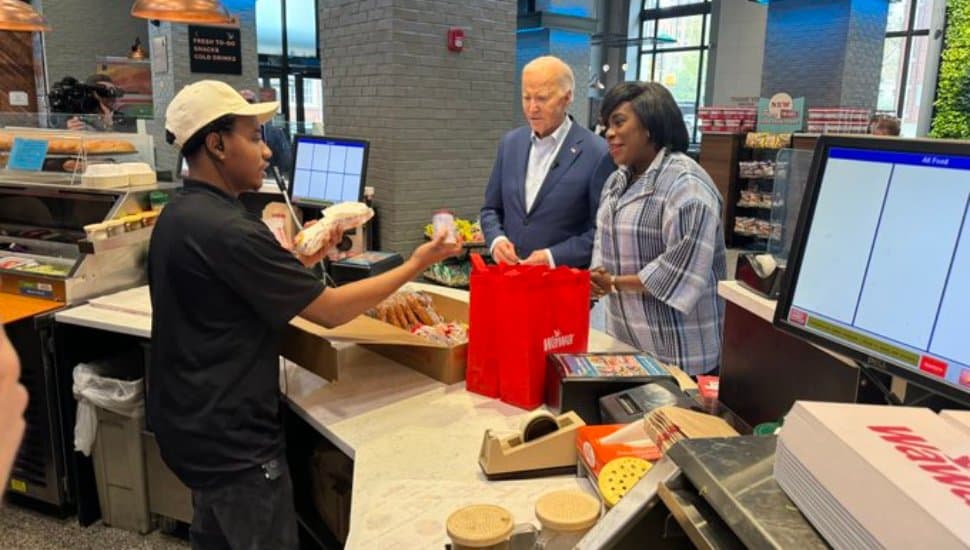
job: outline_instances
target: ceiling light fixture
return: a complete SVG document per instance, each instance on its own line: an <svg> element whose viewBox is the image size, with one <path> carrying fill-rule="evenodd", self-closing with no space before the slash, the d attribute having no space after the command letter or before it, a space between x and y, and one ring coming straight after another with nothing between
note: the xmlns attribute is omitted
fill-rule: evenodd
<svg viewBox="0 0 970 550"><path fill-rule="evenodd" d="M144 19L177 23L226 25L233 24L235 20L220 0L136 0L130 11L132 16Z"/></svg>
<svg viewBox="0 0 970 550"><path fill-rule="evenodd" d="M37 31L42 32L49 31L50 27L46 19L32 7L29 3L19 0L0 0L0 30L12 31L29 32Z"/></svg>

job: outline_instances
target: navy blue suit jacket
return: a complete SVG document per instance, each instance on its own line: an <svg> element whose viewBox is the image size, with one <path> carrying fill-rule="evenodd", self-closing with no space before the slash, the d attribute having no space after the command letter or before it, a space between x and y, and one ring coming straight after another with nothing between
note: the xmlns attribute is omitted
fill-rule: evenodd
<svg viewBox="0 0 970 550"><path fill-rule="evenodd" d="M603 185L615 168L604 140L574 121L529 212L525 208L525 181L531 145L531 128L526 126L510 131L501 139L492 172L486 189L484 206L481 210L481 225L489 247L496 237L504 235L515 245L517 254L524 259L534 251L549 248L557 266L589 267L593 245L596 215Z"/></svg>

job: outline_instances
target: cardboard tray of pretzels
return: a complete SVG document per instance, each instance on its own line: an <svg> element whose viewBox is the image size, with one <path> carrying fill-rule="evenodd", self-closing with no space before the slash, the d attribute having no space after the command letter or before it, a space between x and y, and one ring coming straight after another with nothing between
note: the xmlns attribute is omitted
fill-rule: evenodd
<svg viewBox="0 0 970 550"><path fill-rule="evenodd" d="M468 326L468 303L441 295L431 291L413 292L404 291L394 295L371 311L340 327L328 329L299 317L291 321L283 344L283 356L331 381L337 379L338 370L334 364L339 354L328 344L339 342L355 343L407 366L444 383L451 384L464 380L467 352L467 336L461 339L458 328Z"/></svg>

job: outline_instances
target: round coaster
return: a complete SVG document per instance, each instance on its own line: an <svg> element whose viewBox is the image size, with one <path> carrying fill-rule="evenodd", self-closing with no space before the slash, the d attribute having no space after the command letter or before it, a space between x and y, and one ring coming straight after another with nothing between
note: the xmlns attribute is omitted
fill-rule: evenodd
<svg viewBox="0 0 970 550"><path fill-rule="evenodd" d="M460 509L452 513L448 518L446 523L447 533L453 542L466 547L479 548L491 546L501 542L509 537L513 529L513 520L510 512L502 507L491 505L472 505Z"/></svg>
<svg viewBox="0 0 970 550"><path fill-rule="evenodd" d="M587 529L596 523L600 515L601 504L598 499L580 490L573 489L556 491L545 494L538 499L535 506L535 513L544 528L549 528L559 531L578 531Z"/></svg>
<svg viewBox="0 0 970 550"><path fill-rule="evenodd" d="M598 487L608 507L615 506L619 501L637 482L652 467L651 463L644 459L636 457L621 457L607 463L600 472L598 479Z"/></svg>

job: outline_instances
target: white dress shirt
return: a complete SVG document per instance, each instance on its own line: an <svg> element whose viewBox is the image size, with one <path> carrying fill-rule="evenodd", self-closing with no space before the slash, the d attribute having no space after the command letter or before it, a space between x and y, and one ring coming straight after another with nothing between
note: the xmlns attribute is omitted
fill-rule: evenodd
<svg viewBox="0 0 970 550"><path fill-rule="evenodd" d="M538 195L542 185L547 176L572 125L571 119L567 116L562 124L548 136L541 138L534 133L530 136L532 145L530 151L527 169L525 187L526 213L530 212Z"/></svg>
<svg viewBox="0 0 970 550"><path fill-rule="evenodd" d="M532 144L530 150L525 183L525 201L526 213L530 212L545 180L573 124L572 120L567 116L562 124L548 136L541 138L534 133L530 136ZM548 259L549 267L555 267L555 261L551 252L548 248L544 250ZM494 240L489 250L493 252L496 245L504 240L509 240L504 236L499 236Z"/></svg>

